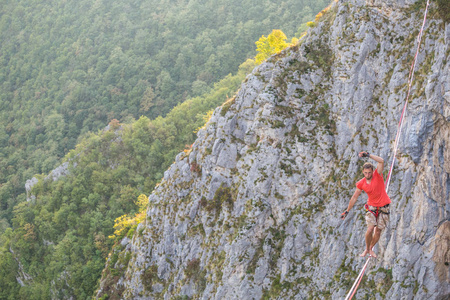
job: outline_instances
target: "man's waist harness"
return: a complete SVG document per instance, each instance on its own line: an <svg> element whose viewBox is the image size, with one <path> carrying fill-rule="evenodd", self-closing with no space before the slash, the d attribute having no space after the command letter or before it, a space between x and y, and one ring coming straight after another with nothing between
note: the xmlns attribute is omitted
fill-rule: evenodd
<svg viewBox="0 0 450 300"><path fill-rule="evenodd" d="M376 207L376 210L373 210L369 209L369 205L367 204L365 204L365 209L370 212L371 212L377 219L380 213L386 214L390 214L390 212L385 212L380 209L382 208L389 208L389 204L384 205L386 206L380 207Z"/></svg>

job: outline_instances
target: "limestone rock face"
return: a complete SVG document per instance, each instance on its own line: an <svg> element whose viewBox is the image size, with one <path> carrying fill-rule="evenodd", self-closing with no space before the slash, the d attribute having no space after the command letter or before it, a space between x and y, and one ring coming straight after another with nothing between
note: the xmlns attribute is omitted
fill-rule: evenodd
<svg viewBox="0 0 450 300"><path fill-rule="evenodd" d="M36 198L31 192L32 187L36 184L38 183L38 179L35 177L33 177L33 178L26 181L25 186L26 191L27 195L27 198L26 198L28 202L34 200Z"/></svg>
<svg viewBox="0 0 450 300"><path fill-rule="evenodd" d="M139 225L132 240L123 241L109 261L98 291L98 298L107 293L111 299L168 299L188 297L198 299L258 299L265 297L284 299L343 299L365 261L357 256L364 248L365 223L363 206L368 196L362 195L344 222L339 218L354 191L364 160L358 159L357 152L366 150L385 158L385 175L392 159L393 144L402 107L406 97L409 69L417 46L416 37L422 23L424 7L412 0L366 1L352 0L334 3L321 19L296 46L282 52L256 68L246 79L236 96L215 111L206 128L200 131L190 154L181 153L150 197L146 222ZM379 259L372 259L356 296L360 299L448 299L450 295L449 267L450 177L450 102L449 58L450 26L438 18L436 3L432 3L418 59L413 87L389 192L392 201L390 223L375 249Z"/></svg>

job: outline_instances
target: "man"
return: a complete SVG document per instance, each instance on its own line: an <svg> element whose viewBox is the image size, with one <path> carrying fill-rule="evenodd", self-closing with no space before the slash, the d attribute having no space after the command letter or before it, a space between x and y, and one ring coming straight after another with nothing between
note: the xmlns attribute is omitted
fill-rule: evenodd
<svg viewBox="0 0 450 300"><path fill-rule="evenodd" d="M354 205L363 190L368 194L368 201L365 207L367 211L365 218L367 226L367 230L365 236L366 247L364 251L360 256L364 257L368 254L371 256L376 258L376 254L373 252L373 248L380 238L381 232L385 227L389 220L389 205L391 201L386 192L382 174L384 166L384 161L381 157L365 152L360 152L358 157L368 157L376 161L377 165L375 171L372 164L368 162L364 164L363 169L364 178L356 183L356 190L350 200L347 210L341 215L341 219L345 219L348 213Z"/></svg>

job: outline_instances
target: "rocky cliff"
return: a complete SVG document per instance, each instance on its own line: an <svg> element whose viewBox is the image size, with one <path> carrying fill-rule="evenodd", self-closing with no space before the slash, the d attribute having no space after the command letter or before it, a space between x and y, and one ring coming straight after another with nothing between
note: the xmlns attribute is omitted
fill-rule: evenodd
<svg viewBox="0 0 450 300"><path fill-rule="evenodd" d="M246 79L236 96L215 111L210 121L199 133L190 153L181 153L150 197L146 222L140 224L131 240L126 238L110 257L97 294L112 299L258 299L262 298L327 299L343 299L365 261L357 256L364 248L365 225L363 205L367 197L362 195L345 221L339 219L355 189L355 183L361 176L362 160L357 158L357 152L367 150L390 162L399 117L406 94L409 69L416 49L416 38L422 22L424 1L371 1L351 0L334 3L296 47L288 49L259 66ZM413 88L389 193L392 200L391 221L375 249L379 258L372 260L357 294L357 299L447 299L450 295L449 261L450 221L450 97L449 62L450 26L441 19L437 3L432 2L419 56Z"/></svg>

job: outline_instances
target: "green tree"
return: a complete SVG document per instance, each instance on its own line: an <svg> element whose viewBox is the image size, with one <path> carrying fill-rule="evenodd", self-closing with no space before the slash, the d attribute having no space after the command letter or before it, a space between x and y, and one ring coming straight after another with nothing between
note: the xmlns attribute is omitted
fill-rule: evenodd
<svg viewBox="0 0 450 300"><path fill-rule="evenodd" d="M259 64L272 55L278 53L282 50L291 45L296 41L294 39L291 44L286 42L287 36L280 30L273 30L266 38L263 34L261 37L256 43L257 49L256 49L258 53L255 58L255 63Z"/></svg>

